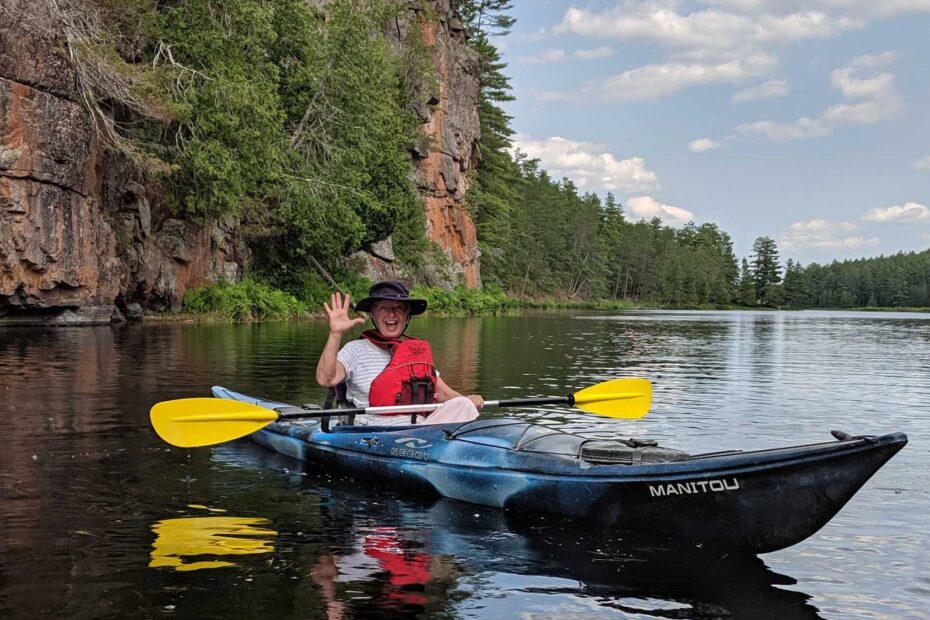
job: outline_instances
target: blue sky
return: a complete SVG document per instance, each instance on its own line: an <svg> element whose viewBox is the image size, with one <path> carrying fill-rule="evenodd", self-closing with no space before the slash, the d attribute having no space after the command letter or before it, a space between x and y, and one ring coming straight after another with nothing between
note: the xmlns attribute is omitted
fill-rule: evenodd
<svg viewBox="0 0 930 620"><path fill-rule="evenodd" d="M557 177L567 176L583 189L616 195L632 218L659 216L668 224L713 222L732 235L737 256L749 256L754 239L765 235L776 239L783 259L791 257L805 264L930 248L930 0L791 0L609 1L515 0L512 14L518 20L510 35L494 40L504 56L516 100L505 105L517 135L515 145Z"/></svg>

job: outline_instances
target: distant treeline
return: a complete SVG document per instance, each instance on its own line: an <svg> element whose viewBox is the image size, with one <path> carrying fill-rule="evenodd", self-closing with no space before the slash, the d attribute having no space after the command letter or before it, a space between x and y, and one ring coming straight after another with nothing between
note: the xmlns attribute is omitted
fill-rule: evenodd
<svg viewBox="0 0 930 620"><path fill-rule="evenodd" d="M510 0L459 0L459 5L471 34L470 43L485 59L479 108L483 157L470 198L478 228L483 280L518 296L555 296L585 299L624 300L646 305L826 308L930 306L930 251L804 267L790 259L782 266L775 240L762 236L754 242L752 257L737 262L729 235L714 224L688 224L680 229L664 226L660 220L632 222L626 219L623 208L610 193L603 201L593 193L580 194L569 179L553 179L534 161L512 152L510 119L499 105L511 99L504 63L488 36L504 34L513 23L507 15Z"/></svg>
<svg viewBox="0 0 930 620"><path fill-rule="evenodd" d="M811 264L804 269L789 259L783 283L784 301L786 306L819 308L888 307L930 307L930 250L919 252L900 253L893 256L835 262L828 265Z"/></svg>

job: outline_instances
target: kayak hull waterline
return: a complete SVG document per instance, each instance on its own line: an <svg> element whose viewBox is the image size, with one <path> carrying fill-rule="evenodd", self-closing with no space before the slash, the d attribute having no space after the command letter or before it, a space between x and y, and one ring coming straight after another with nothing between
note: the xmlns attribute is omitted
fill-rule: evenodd
<svg viewBox="0 0 930 620"><path fill-rule="evenodd" d="M530 513L551 514L606 525L615 530L653 533L692 543L736 552L765 553L791 546L813 535L841 509L873 474L908 442L903 433L749 452L733 451L694 456L654 447L629 447L618 442L591 440L513 418L492 418L461 424L390 427L333 427L325 433L318 422L274 422L251 436L258 444L301 461L323 465L378 484L401 484L466 502ZM216 386L213 395L273 409L289 405L247 396Z"/></svg>

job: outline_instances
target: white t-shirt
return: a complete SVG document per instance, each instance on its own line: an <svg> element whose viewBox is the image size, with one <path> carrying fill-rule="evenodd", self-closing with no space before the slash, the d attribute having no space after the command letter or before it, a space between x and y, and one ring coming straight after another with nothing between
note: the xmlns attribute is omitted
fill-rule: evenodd
<svg viewBox="0 0 930 620"><path fill-rule="evenodd" d="M371 383L387 366L391 359L391 353L366 339L358 339L349 342L337 353L337 360L346 368L347 390L347 397L357 407L369 407L368 399Z"/></svg>

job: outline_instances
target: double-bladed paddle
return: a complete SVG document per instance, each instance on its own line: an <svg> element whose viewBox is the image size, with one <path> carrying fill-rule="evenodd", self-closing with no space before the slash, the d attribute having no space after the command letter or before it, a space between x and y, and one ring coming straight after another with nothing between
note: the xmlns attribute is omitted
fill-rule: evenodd
<svg viewBox="0 0 930 620"><path fill-rule="evenodd" d="M163 440L178 447L195 447L212 445L240 438L259 430L271 422L300 419L360 414L416 413L428 412L438 408L441 404L391 406L318 410L310 410L297 407L282 407L271 409L246 402L216 398L191 398L160 402L151 409L150 416L153 427ZM600 383L564 397L537 397L518 399L484 401L484 407L507 407L552 404L566 404L591 413L613 418L634 419L645 416L651 403L652 386L648 380L639 378L621 378Z"/></svg>

